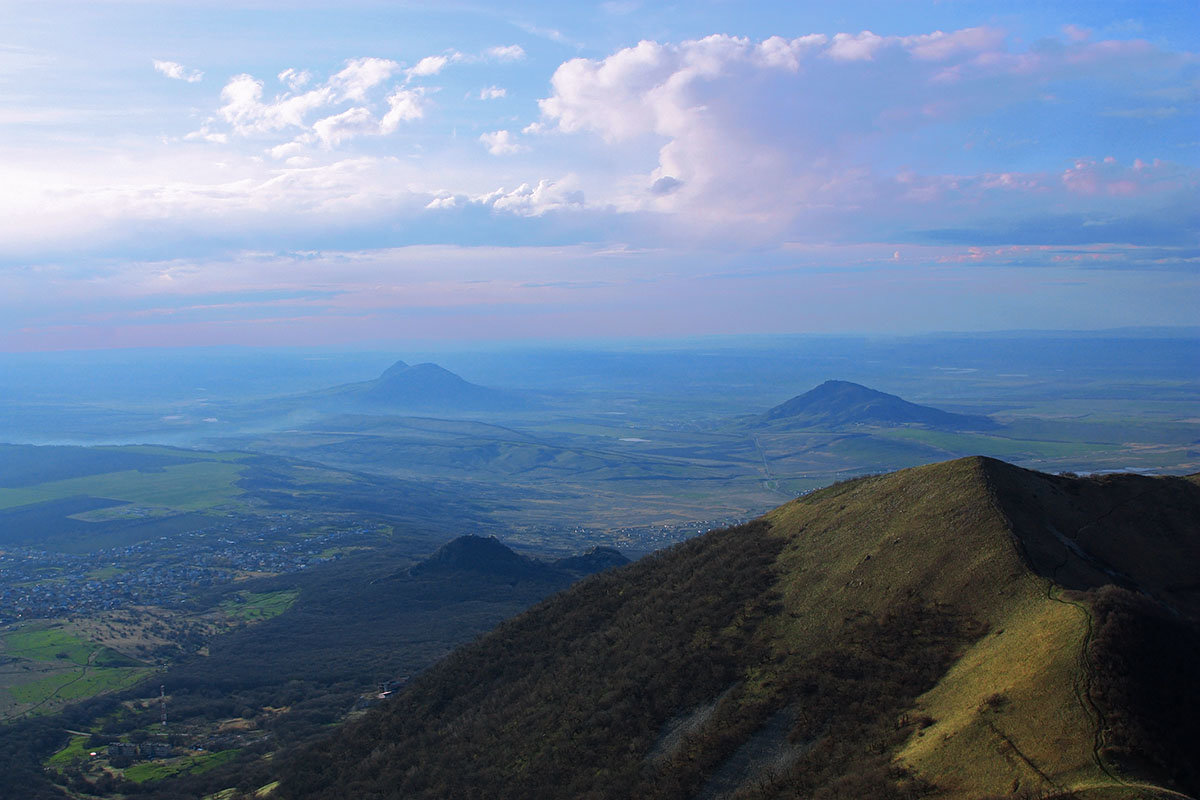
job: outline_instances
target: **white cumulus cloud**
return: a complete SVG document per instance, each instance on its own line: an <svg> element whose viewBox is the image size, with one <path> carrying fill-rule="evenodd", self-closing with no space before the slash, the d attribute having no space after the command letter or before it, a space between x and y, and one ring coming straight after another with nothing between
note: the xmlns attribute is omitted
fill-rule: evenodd
<svg viewBox="0 0 1200 800"><path fill-rule="evenodd" d="M397 62L386 59L369 57L350 60L343 69L331 77L329 85L339 99L363 102L369 90L384 82L401 68Z"/></svg>
<svg viewBox="0 0 1200 800"><path fill-rule="evenodd" d="M407 71L410 76L430 76L438 74L450 61L450 57L438 55L440 56L427 56L418 61L419 62Z"/></svg>
<svg viewBox="0 0 1200 800"><path fill-rule="evenodd" d="M474 199L478 203L490 206L495 210L508 212L521 216L540 216L552 211L574 208L582 208L585 203L584 193L577 188L577 179L570 175L559 181L540 180L535 187L525 183L510 192L502 189Z"/></svg>
<svg viewBox="0 0 1200 800"><path fill-rule="evenodd" d="M390 133L396 130L401 122L406 122L422 118L425 112L425 102L423 89L399 89L387 98L389 109L380 122L380 133Z"/></svg>
<svg viewBox="0 0 1200 800"><path fill-rule="evenodd" d="M297 70L293 68L287 68L279 73L277 77L280 82L286 84L291 90L295 91L307 84L312 78L311 72L304 70Z"/></svg>
<svg viewBox="0 0 1200 800"><path fill-rule="evenodd" d="M886 44L886 39L866 29L858 34L839 33L835 35L827 53L832 58L845 61L872 60L878 50Z"/></svg>
<svg viewBox="0 0 1200 800"><path fill-rule="evenodd" d="M508 62L520 60L525 58L526 54L523 48L518 44L503 46L498 46L490 48L486 51L486 56L497 61Z"/></svg>
<svg viewBox="0 0 1200 800"><path fill-rule="evenodd" d="M385 88L395 75L412 73L390 59L367 57L348 60L343 67L324 82L302 91L313 80L310 73L290 68L278 73L278 79L290 89L267 100L263 82L248 74L234 76L222 90L217 116L189 138L209 138L214 124L220 121L227 123L233 135L262 137L284 132L298 143L318 141L329 149L359 136L387 134L395 131L400 123L422 118L426 105L424 88L396 88L388 95ZM299 153L288 143L281 143L268 150L273 158L294 157Z"/></svg>
<svg viewBox="0 0 1200 800"><path fill-rule="evenodd" d="M268 102L263 101L263 83L247 73L233 77L222 90L221 98L224 103L219 110L220 116L233 127L235 133L242 135L260 134L294 127L305 128L307 115L315 110L328 105L334 101L336 95L328 85L300 94L289 94L278 97Z"/></svg>
<svg viewBox="0 0 1200 800"><path fill-rule="evenodd" d="M368 108L356 107L334 115L318 120L312 127L315 134L327 148L335 147L344 141L354 137L378 133L379 127Z"/></svg>
<svg viewBox="0 0 1200 800"><path fill-rule="evenodd" d="M498 130L493 132L485 133L479 137L479 141L485 145L489 153L493 155L509 155L529 150L529 147L519 144L509 130Z"/></svg>
<svg viewBox="0 0 1200 800"><path fill-rule="evenodd" d="M152 63L156 70L169 78L180 80L190 83L195 83L201 81L204 73L198 70L190 69L181 64L176 62L159 60L155 59Z"/></svg>
<svg viewBox="0 0 1200 800"><path fill-rule="evenodd" d="M551 78L551 94L540 101L541 121L525 127L526 134L553 132L595 136L632 166L619 178L599 171L585 177L589 197L619 210L675 212L678 220L737 222L766 236L827 236L835 228L861 230L873 217L869 210L886 208L893 225L920 227L939 214L948 221L988 208L995 214L1031 214L1029 202L1050 203L1052 197L1095 198L1094 205L1141 191L1139 182L1121 179L1095 185L1088 170L1073 171L1052 191L1045 177L1005 173L989 163L966 175L912 174L894 165L910 163L914 153L929 152L929 132L967 152L980 118L990 127L1002 112L1042 101L1047 81L1085 81L1099 92L1151 94L1159 86L1173 85L1188 63L1145 42L1082 40L1028 48L996 28L979 27L903 37L881 36L870 31L759 40L720 35L674 43L644 41L599 59L577 58L563 63ZM1010 137L1029 135L1013 126ZM1178 178L1166 182L1177 192Z"/></svg>

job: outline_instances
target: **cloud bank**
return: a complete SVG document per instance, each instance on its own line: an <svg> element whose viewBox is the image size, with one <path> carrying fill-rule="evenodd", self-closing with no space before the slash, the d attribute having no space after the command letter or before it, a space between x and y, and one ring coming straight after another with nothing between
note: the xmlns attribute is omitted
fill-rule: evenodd
<svg viewBox="0 0 1200 800"><path fill-rule="evenodd" d="M38 297L75 298L66 318L102 296L117 316L123 301L151 306L164 297L220 296L221 302L163 303L161 315L219 307L305 315L324 307L361 322L373 302L444 307L561 304L600 296L609 312L645 286L648 309L691 297L689 281L704 287L710 312L729 299L781 305L803 280L824 286L813 298L832 304L837 281L817 276L867 270L880 281L899 279L914 295L926 279L985 288L988 269L1021 276L1023 291L1039 291L1039 269L1065 287L1068 274L1141 300L1142 317L1195 294L1200 245L1196 56L1147 39L1109 38L1077 26L1028 43L994 26L899 36L862 29L754 39L724 35L631 44L597 57L536 62L520 45L447 49L406 59L364 54L322 68L297 60L254 71L242 65L221 83L177 62L156 61L146 77L182 97L187 110L172 109L175 134L133 116L128 133L85 148L8 161L0 205L0 308L12 319L58 313ZM287 287L287 298L239 306L238 294L268 292ZM456 280L438 277L448 258L455 264Z"/></svg>
<svg viewBox="0 0 1200 800"><path fill-rule="evenodd" d="M1060 92L1096 94L1106 104L1170 109L1171 89L1186 80L1193 58L1166 52L1145 41L1093 41L1078 34L1018 52L1000 29L983 27L915 36L881 36L869 31L758 41L722 35L672 44L644 41L602 59L573 59L558 67L552 79L553 94L540 101L541 132L595 136L613 146L634 144L633 152L652 153L648 172L627 175L606 197L623 210L668 212L709 223L719 220L762 229L766 236L830 235L860 238L887 225L889 235L971 217L1033 215L1036 210L1069 207L1075 216L1098 225L1132 207L1172 209L1196 193L1197 170L1143 156L1162 147L1149 130L1130 142L1144 150L1120 167L1112 154L1028 141L1019 161L1054 160L1043 168L1006 168L1021 124L1043 111L1052 123L1040 126L1049 136L1064 114ZM1072 109L1073 125L1089 125L1105 111ZM994 143L977 141L984 126L1005 128ZM931 144L950 150L931 154Z"/></svg>

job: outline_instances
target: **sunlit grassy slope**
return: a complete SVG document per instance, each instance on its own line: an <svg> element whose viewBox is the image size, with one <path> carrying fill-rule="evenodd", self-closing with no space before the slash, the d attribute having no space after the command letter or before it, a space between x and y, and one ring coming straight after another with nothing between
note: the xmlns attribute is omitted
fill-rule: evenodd
<svg viewBox="0 0 1200 800"><path fill-rule="evenodd" d="M357 796L880 798L1080 797L1130 800L1196 790L1187 748L1200 739L1191 711L1200 712L1196 682L1169 676L1170 709L1135 699L1163 695L1152 676L1186 675L1194 662L1172 643L1176 629L1194 641L1200 542L1200 486L1195 478L1057 478L978 456L840 484L784 505L756 523L698 538L657 557L590 579L527 613L423 675L405 694L295 761L278 790L282 798ZM1144 637L1156 653L1123 652L1118 626L1105 622L1105 646L1096 644L1098 596L1122 612L1110 618L1166 635Z"/></svg>

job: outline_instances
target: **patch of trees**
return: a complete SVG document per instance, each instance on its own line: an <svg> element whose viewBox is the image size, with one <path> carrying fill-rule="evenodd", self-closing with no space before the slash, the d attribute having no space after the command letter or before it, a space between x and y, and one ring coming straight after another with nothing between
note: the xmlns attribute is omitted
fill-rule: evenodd
<svg viewBox="0 0 1200 800"><path fill-rule="evenodd" d="M915 601L878 619L863 617L824 651L813 654L791 654L780 669L779 703L790 703L799 718L789 737L801 750L801 756L782 774L744 789L735 796L749 800L785 797L804 797L816 800L855 800L868 797L880 800L910 800L930 794L935 788L893 764L893 754L915 731L926 727L932 720L907 715L917 697L934 686L966 646L985 632L985 627L967 615L947 606L925 605Z"/></svg>
<svg viewBox="0 0 1200 800"><path fill-rule="evenodd" d="M0 727L0 797L21 798L31 800L63 800L67 796L45 777L40 760L57 749L65 742L65 736L60 727L45 718L22 721Z"/></svg>

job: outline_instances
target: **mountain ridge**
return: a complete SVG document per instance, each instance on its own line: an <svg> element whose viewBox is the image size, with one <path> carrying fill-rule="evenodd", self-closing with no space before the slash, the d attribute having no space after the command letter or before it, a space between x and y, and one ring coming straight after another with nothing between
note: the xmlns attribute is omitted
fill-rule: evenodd
<svg viewBox="0 0 1200 800"><path fill-rule="evenodd" d="M1195 632L1193 590L1176 579L1196 566L1200 478L1052 477L977 456L839 484L788 503L751 524L699 536L671 550L584 580L423 674L404 695L294 762L279 789L281 798L324 798L349 791L386 797L437 797L487 790L492 797L783 797L794 791L827 797L968 798L1027 792L1111 798L1158 796L1122 781L1195 792L1200 778L1180 754L1199 741L1200 696L1193 685L1175 686L1174 711L1123 704L1122 698L1147 696L1155 669L1188 669L1174 641L1192 641L1192 633L1164 636L1159 668L1123 648L1121 635L1100 646L1095 631L1116 629L1098 609L1108 602L1132 630L1152 628L1142 602L1169 625ZM1117 586L1097 561L1119 566L1127 584L1150 595ZM1149 527L1138 508L1165 506ZM1116 563L1123 552L1142 551L1132 563ZM680 725L689 732L663 744ZM1073 589L1053 582L1068 574Z"/></svg>

